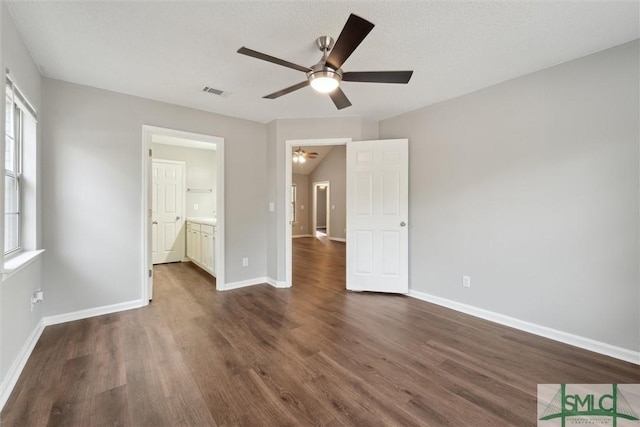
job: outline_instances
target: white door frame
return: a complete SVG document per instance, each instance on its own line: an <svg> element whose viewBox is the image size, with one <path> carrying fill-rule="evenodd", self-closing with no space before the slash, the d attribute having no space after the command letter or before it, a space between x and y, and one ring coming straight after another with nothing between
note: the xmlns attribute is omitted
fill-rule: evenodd
<svg viewBox="0 0 640 427"><path fill-rule="evenodd" d="M321 181L317 182L313 182L312 186L313 190L312 222L312 232L313 238L316 238L317 218L317 193L320 186L324 186L326 190L325 196L326 198L326 203L325 207L326 213L326 231L327 237L331 237L330 230L330 220L331 216L330 203L330 181Z"/></svg>
<svg viewBox="0 0 640 427"><path fill-rule="evenodd" d="M285 140L285 165L284 172L285 176L284 183L284 204L280 207L284 213L283 217L285 233L285 257L284 261L285 267L285 287L292 287L292 231L290 214L291 198L292 172L292 151L295 146L315 146L338 145L345 145L353 140L351 138L330 138L326 139L307 139Z"/></svg>
<svg viewBox="0 0 640 427"><path fill-rule="evenodd" d="M225 243L224 175L224 138L213 136L147 125L142 125L142 162L141 215L141 252L142 257L141 294L143 304L147 305L152 293L153 278L151 273L153 269L150 244L151 230L151 217L150 213L151 199L151 164L152 158L149 154L152 146L152 135L162 135L216 144L217 159L216 216L217 220L216 231L216 290L223 290L225 285Z"/></svg>
<svg viewBox="0 0 640 427"><path fill-rule="evenodd" d="M151 155L151 162L155 161L168 164L173 164L182 166L183 186L183 198L182 208L181 225L186 223L186 170L186 162L182 161L178 161L162 159L155 159ZM186 240L183 245L183 252L181 258L182 261L185 258L186 248ZM153 259L152 264L153 266Z"/></svg>

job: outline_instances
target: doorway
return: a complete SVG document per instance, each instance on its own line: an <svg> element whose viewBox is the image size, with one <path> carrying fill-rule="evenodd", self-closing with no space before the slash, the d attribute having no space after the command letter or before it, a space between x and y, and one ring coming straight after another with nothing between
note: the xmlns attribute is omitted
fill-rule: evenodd
<svg viewBox="0 0 640 427"><path fill-rule="evenodd" d="M288 208L292 202L291 188L292 184L293 160L293 153L294 147L306 146L310 147L317 146L345 146L348 142L352 141L352 138L329 138L327 139L319 139L289 140L285 141L285 170L284 203L282 206L282 212L291 212ZM285 274L285 283L277 284L282 287L291 287L293 279L293 253L292 228L290 225L285 228L285 240L284 244L285 254L284 260ZM292 219L286 213L282 219L284 223L289 224Z"/></svg>
<svg viewBox="0 0 640 427"><path fill-rule="evenodd" d="M331 219L330 198L330 181L313 182L313 195L312 218L312 234L314 238L326 238L331 235L330 230Z"/></svg>
<svg viewBox="0 0 640 427"><path fill-rule="evenodd" d="M215 222L215 252L216 290L223 290L225 285L224 272L224 217L224 139L219 137L151 126L143 125L142 130L143 142L142 146L143 150L142 243L144 266L142 284L142 297L145 302L153 298L153 264L159 260L157 253L162 246L171 246L170 238L165 242L160 240L158 213L160 207L154 205L163 198L165 204L168 198L173 203L182 205L182 214L171 212L171 219L174 223L176 244L173 249L177 253L181 261L186 260L186 237L184 224L187 217L194 216L212 218ZM154 183L154 176L159 170L154 171L154 155L152 147L163 147L215 151L213 163L215 181L206 188L189 188L187 174L183 172L183 181L182 188L178 188L171 182L164 195L153 194L159 189ZM194 197L202 197L209 193L209 200L195 200ZM179 192L181 196L173 195L174 191Z"/></svg>

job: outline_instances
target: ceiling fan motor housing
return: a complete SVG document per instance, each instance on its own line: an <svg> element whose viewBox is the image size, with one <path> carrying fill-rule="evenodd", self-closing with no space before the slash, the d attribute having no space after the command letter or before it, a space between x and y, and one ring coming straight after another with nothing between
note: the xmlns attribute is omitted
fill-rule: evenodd
<svg viewBox="0 0 640 427"><path fill-rule="evenodd" d="M318 63L311 67L311 71L307 72L307 78L312 87L313 87L320 92L327 93L332 91L337 88L342 80L342 69L334 69L326 64L326 59L330 50L334 47L334 39L329 36L323 36L316 39L316 46L324 53L321 59Z"/></svg>
<svg viewBox="0 0 640 427"><path fill-rule="evenodd" d="M342 80L342 70L338 69L336 70L328 66L322 61L317 64L311 67L311 71L307 73L307 77L311 83L314 79L325 78L331 78L338 81L338 82Z"/></svg>

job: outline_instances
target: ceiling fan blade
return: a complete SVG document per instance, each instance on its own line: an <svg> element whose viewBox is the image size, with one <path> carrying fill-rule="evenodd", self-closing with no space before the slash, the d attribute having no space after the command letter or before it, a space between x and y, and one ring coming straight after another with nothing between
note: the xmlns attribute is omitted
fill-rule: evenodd
<svg viewBox="0 0 640 427"><path fill-rule="evenodd" d="M408 83L412 76L413 71L372 71L368 72L343 72L342 81L377 83L397 83L404 84Z"/></svg>
<svg viewBox="0 0 640 427"><path fill-rule="evenodd" d="M309 85L309 80L304 81L294 85L278 91L265 96L262 98L269 99L275 99L279 97L300 89L305 87Z"/></svg>
<svg viewBox="0 0 640 427"><path fill-rule="evenodd" d="M314 159L318 156L318 153L314 152L310 152L305 154L307 158Z"/></svg>
<svg viewBox="0 0 640 427"><path fill-rule="evenodd" d="M337 108L339 110L346 108L352 105L351 103L339 86L334 91L329 93L329 95Z"/></svg>
<svg viewBox="0 0 640 427"><path fill-rule="evenodd" d="M310 68L299 65L265 54L245 47L241 47L237 52L241 54L245 55L259 59L279 65L303 72L308 72L312 70Z"/></svg>
<svg viewBox="0 0 640 427"><path fill-rule="evenodd" d="M335 69L339 69L342 65L355 50L373 28L374 24L356 15L351 14L348 19L326 61L327 65Z"/></svg>

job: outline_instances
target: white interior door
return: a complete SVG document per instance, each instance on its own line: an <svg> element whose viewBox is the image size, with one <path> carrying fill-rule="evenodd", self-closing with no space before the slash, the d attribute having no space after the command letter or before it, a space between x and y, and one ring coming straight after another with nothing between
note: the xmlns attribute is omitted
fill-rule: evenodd
<svg viewBox="0 0 640 427"><path fill-rule="evenodd" d="M347 143L347 290L368 291L398 293L408 293L408 139L397 140L357 141Z"/></svg>
<svg viewBox="0 0 640 427"><path fill-rule="evenodd" d="M154 159L152 163L152 226L151 230L152 238L152 254L153 264L176 262L182 261L185 249L184 218L183 212L185 163Z"/></svg>

